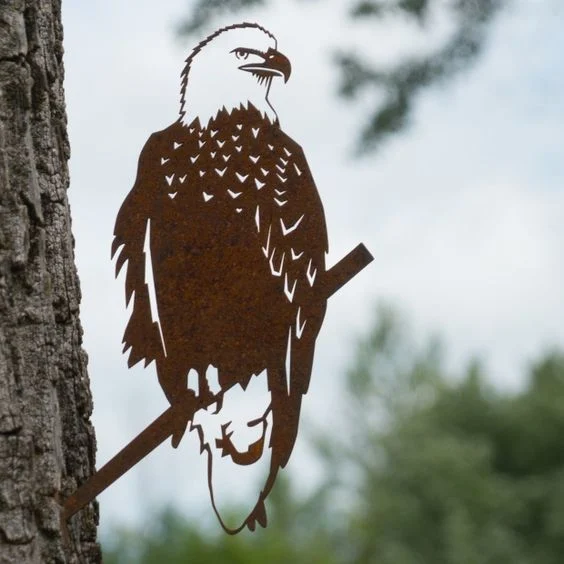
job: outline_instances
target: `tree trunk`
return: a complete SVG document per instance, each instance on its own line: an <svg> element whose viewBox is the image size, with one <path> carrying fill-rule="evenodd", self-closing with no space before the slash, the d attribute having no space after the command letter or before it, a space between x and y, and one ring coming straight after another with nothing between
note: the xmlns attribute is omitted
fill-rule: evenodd
<svg viewBox="0 0 564 564"><path fill-rule="evenodd" d="M96 541L97 505L91 504L69 522L68 537L63 533L60 517L60 503L94 472L95 436L90 420L92 404L79 316L80 290L75 266L69 209L66 192L69 182L67 162L69 155L63 87L61 0L0 0L0 563L73 562L101 562L100 549Z"/></svg>

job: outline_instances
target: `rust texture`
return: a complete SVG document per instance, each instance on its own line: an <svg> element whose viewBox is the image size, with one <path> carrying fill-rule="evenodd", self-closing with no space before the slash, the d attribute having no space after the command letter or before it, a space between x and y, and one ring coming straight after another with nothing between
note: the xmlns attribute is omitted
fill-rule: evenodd
<svg viewBox="0 0 564 564"><path fill-rule="evenodd" d="M256 24L241 24L221 29L198 45L187 60L183 74L180 118L166 129L152 135L141 152L136 182L120 208L115 227L112 254L116 259L116 275L126 265L126 301L134 306L124 335L124 350L129 352L128 365L155 362L159 382L171 406L66 502L63 516L70 517L172 434L172 443L176 448L197 411L215 404L220 411L225 393L238 383L245 389L253 376L266 372L271 400L266 414L256 422L262 424L263 435L243 451L237 451L224 428L215 445L237 465L255 464L270 447L270 471L254 507L240 527L226 527L216 509L222 525L229 533L266 524L264 501L272 487L279 469L287 464L296 439L302 398L309 386L316 340L325 314L327 299L371 261L371 255L362 244L328 271L324 262L329 243L322 204L302 148L283 131L268 99L272 79L288 80L291 70L290 61L277 50L274 36ZM190 105L190 93L212 72L223 71L235 81L231 91L226 91L226 103L220 103L210 112ZM219 389L211 390L205 375L209 366L217 368ZM198 373L198 393L187 387L187 374L192 370ZM219 67L213 70L205 65L211 60ZM202 442L202 450L208 450L211 465L211 448ZM267 445L266 430L270 423L271 429ZM208 480L213 503L212 483Z"/></svg>

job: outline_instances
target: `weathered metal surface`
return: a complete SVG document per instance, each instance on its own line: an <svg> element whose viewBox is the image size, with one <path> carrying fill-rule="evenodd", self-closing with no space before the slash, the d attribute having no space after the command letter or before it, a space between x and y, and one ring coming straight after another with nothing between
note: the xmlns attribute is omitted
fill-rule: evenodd
<svg viewBox="0 0 564 564"><path fill-rule="evenodd" d="M116 258L116 274L126 265L126 302L133 300L133 308L124 336L124 351L129 351L129 367L143 359L146 365L155 361L158 380L172 406L65 502L64 517L70 517L170 435L176 447L196 412L216 403L219 413L226 392L239 383L244 390L252 378L266 371L271 403L263 416L247 425L262 425L262 435L242 451L234 446L227 423L211 446L199 431L203 449L208 453L210 497L220 521L228 532L237 532L244 526L266 525L264 501L273 485L279 468L286 466L296 438L302 397L308 389L316 341L325 313L327 299L373 259L362 244L326 272L327 235L323 207L302 148L283 131L268 99L271 82L276 76L288 80L291 68L288 59L277 50L273 36L255 24L243 24L218 30L193 50L183 71L181 118L163 131L151 135L141 154L136 182L121 207L116 222L112 252ZM214 503L211 475L213 456L230 457L235 466L253 465L268 451L271 466L256 504L240 527L226 527ZM191 105L191 87L195 92L212 71L227 75L226 103ZM210 367L217 369L218 389L212 389L206 375ZM187 374L198 373L197 391L187 388ZM208 68L210 61L220 68Z"/></svg>

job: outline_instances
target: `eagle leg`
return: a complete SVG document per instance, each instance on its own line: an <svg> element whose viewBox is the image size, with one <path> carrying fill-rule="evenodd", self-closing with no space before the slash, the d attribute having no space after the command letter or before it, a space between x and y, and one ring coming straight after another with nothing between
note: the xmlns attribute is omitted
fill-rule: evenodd
<svg viewBox="0 0 564 564"><path fill-rule="evenodd" d="M207 406L216 403L216 413L220 411L222 404L223 394L214 395L211 391L206 375L206 371L199 367L196 371L198 374L198 393L188 387L186 375L183 377L178 377L179 371L165 360L157 364L157 370L159 381L168 400L172 406L185 401L186 394L190 394L198 399L201 406ZM174 428L171 441L173 448L177 448L185 433L192 418L193 414L180 411L178 416L175 419Z"/></svg>

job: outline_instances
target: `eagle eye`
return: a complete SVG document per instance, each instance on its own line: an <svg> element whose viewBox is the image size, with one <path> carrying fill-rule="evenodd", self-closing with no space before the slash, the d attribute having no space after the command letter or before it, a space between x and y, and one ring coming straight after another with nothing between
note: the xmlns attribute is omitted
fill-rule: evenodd
<svg viewBox="0 0 564 564"><path fill-rule="evenodd" d="M242 49L235 49L234 52L237 59L241 60L245 60L248 58L249 54L246 50Z"/></svg>

